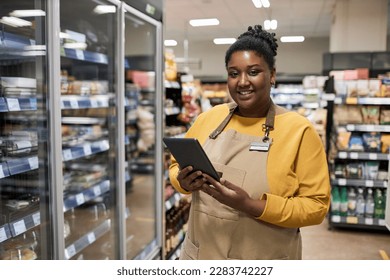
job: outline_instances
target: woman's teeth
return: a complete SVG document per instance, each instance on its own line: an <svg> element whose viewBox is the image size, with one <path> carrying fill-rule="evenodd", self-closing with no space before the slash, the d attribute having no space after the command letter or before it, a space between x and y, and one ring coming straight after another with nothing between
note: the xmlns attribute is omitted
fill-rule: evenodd
<svg viewBox="0 0 390 280"><path fill-rule="evenodd" d="M242 91L238 92L240 95L246 95L251 93L251 91Z"/></svg>

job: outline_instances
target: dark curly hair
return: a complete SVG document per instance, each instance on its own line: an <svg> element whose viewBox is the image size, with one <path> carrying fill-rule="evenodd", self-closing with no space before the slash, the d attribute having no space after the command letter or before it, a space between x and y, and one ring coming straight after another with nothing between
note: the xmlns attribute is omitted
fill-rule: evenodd
<svg viewBox="0 0 390 280"><path fill-rule="evenodd" d="M236 42L231 45L226 52L225 57L225 68L227 66L232 54L237 51L243 51L247 50L256 52L260 56L264 58L270 68L273 69L275 65L275 57L277 54L277 49L278 47L277 40L275 37L276 33L271 33L263 29L261 25L256 25L253 27L249 26L247 31L243 33L238 37Z"/></svg>

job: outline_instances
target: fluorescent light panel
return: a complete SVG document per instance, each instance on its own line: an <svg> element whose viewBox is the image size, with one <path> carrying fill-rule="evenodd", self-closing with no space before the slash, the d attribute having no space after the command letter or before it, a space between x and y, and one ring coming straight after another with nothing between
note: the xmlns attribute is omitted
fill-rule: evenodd
<svg viewBox="0 0 390 280"><path fill-rule="evenodd" d="M175 40L164 40L164 46L177 46L177 41Z"/></svg>
<svg viewBox="0 0 390 280"><path fill-rule="evenodd" d="M288 42L302 42L306 39L305 38L304 36L282 36L280 39L280 41L285 43Z"/></svg>
<svg viewBox="0 0 390 280"><path fill-rule="evenodd" d="M116 12L116 7L113 5L98 5L94 8L93 12L97 14L101 14L114 13Z"/></svg>
<svg viewBox="0 0 390 280"><path fill-rule="evenodd" d="M270 3L269 0L252 0L253 3L256 8L260 8L265 7L263 8L268 8L270 7Z"/></svg>
<svg viewBox="0 0 390 280"><path fill-rule="evenodd" d="M24 20L16 17L11 17L3 16L0 20L0 22L10 26L17 27L32 26L32 23L29 21Z"/></svg>
<svg viewBox="0 0 390 280"><path fill-rule="evenodd" d="M216 38L213 40L214 44L220 45L221 44L232 44L237 40L234 38Z"/></svg>
<svg viewBox="0 0 390 280"><path fill-rule="evenodd" d="M33 9L31 10L16 10L12 11L9 15L15 17L32 17L41 16L45 16L45 12L43 10L37 9Z"/></svg>
<svg viewBox="0 0 390 280"><path fill-rule="evenodd" d="M267 30L276 30L277 28L277 20L265 20L264 23L264 29Z"/></svg>
<svg viewBox="0 0 390 280"><path fill-rule="evenodd" d="M219 25L219 20L215 18L212 18L208 19L194 19L189 21L190 25L195 27L204 26L208 26Z"/></svg>

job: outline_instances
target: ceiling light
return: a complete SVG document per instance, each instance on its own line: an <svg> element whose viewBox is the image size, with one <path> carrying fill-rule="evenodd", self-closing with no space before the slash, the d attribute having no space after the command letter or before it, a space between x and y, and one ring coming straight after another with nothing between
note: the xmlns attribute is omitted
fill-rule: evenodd
<svg viewBox="0 0 390 280"><path fill-rule="evenodd" d="M265 20L264 23L264 29L267 30L276 30L277 28L277 20Z"/></svg>
<svg viewBox="0 0 390 280"><path fill-rule="evenodd" d="M206 26L219 25L219 20L215 18L212 18L208 19L194 19L189 21L190 25L195 27L202 26Z"/></svg>
<svg viewBox="0 0 390 280"><path fill-rule="evenodd" d="M45 16L45 12L43 10L37 9L33 9L35 10L16 10L12 11L9 15L15 17L32 17L41 16Z"/></svg>
<svg viewBox="0 0 390 280"><path fill-rule="evenodd" d="M252 0L253 3L256 8L260 8L264 7L265 8L269 8L270 6L270 2L267 0Z"/></svg>
<svg viewBox="0 0 390 280"><path fill-rule="evenodd" d="M97 14L101 14L114 13L116 12L116 7L113 5L98 5L94 8L93 12Z"/></svg>
<svg viewBox="0 0 390 280"><path fill-rule="evenodd" d="M214 44L220 45L218 44L232 44L237 40L234 38L216 38L213 40Z"/></svg>
<svg viewBox="0 0 390 280"><path fill-rule="evenodd" d="M305 37L303 36L282 36L280 39L281 42L303 42L305 39Z"/></svg>
<svg viewBox="0 0 390 280"><path fill-rule="evenodd" d="M0 20L1 23L9 25L15 27L32 26L32 23L29 21L24 20L16 17L11 17L3 16Z"/></svg>
<svg viewBox="0 0 390 280"><path fill-rule="evenodd" d="M177 41L175 40L164 40L164 46L177 46Z"/></svg>

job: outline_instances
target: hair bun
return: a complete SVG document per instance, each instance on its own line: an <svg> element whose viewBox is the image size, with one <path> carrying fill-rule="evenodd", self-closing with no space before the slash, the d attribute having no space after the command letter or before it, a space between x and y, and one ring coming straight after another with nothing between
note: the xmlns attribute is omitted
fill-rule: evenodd
<svg viewBox="0 0 390 280"><path fill-rule="evenodd" d="M262 40L266 41L272 51L274 56L278 55L277 54L277 47L278 49L277 39L275 38L276 34L275 33L271 33L263 29L264 28L260 25L254 25L253 27L251 26L248 27L247 32L244 33L239 36L238 39L245 36L249 36Z"/></svg>

